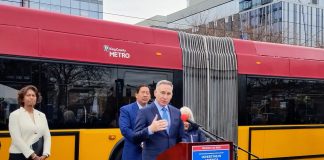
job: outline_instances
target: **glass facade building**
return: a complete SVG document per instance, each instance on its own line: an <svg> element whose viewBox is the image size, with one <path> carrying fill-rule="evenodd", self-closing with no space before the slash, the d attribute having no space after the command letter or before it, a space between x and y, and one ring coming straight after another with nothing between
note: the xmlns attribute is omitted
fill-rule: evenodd
<svg viewBox="0 0 324 160"><path fill-rule="evenodd" d="M168 22L167 27L170 28L175 28L184 30L192 28L192 32L196 32L197 31L199 27L192 27L194 26L198 26L202 24L206 24L209 25L209 21L210 22L226 17L230 16L234 14L238 13L238 8L237 1L229 1L225 3L220 5L218 5L213 7L205 10L203 10L194 14L189 14L191 15L172 21Z"/></svg>
<svg viewBox="0 0 324 160"><path fill-rule="evenodd" d="M265 4L253 5L255 1L240 1L240 16L242 36L243 39L249 39L261 41L265 41L289 44L313 47L317 47L322 48L324 47L324 32L323 34L324 24L323 20L324 14L324 7L317 1L303 1L303 3L296 1L268 1L272 3ZM246 8L252 8L247 10Z"/></svg>
<svg viewBox="0 0 324 160"><path fill-rule="evenodd" d="M6 4L30 8L43 10L62 13L72 15L74 15L86 17L98 19L103 19L103 0L0 0L0 4Z"/></svg>
<svg viewBox="0 0 324 160"><path fill-rule="evenodd" d="M254 8L265 4L273 2L273 0L240 0L239 3L240 11L242 11Z"/></svg>
<svg viewBox="0 0 324 160"><path fill-rule="evenodd" d="M263 41L313 47L324 48L324 1L314 0L235 0L196 13L188 16L169 21L169 15L167 27L172 28L180 29L184 31L198 34L202 34L218 36L224 36L259 41Z"/></svg>

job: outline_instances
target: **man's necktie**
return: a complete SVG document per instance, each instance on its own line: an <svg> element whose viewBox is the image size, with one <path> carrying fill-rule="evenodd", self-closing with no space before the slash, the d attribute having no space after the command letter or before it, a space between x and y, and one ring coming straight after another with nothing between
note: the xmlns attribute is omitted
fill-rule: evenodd
<svg viewBox="0 0 324 160"><path fill-rule="evenodd" d="M170 123L169 118L167 112L167 110L164 106L162 109L162 119L166 120L168 122L167 133L169 133L169 125Z"/></svg>

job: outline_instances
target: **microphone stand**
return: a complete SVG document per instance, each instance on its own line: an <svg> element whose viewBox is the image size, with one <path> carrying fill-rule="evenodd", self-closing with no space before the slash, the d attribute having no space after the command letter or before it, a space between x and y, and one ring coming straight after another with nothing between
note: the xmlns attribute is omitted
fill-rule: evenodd
<svg viewBox="0 0 324 160"><path fill-rule="evenodd" d="M197 124L194 126L198 127L198 131L199 130L203 133L208 137L215 141L217 141L217 139L219 139L223 141L229 141L224 138L216 135L205 129L200 125ZM252 156L256 158L256 159L260 159L259 157L244 149L240 147L234 143L233 142L234 154L235 155L234 159L237 160L237 149L239 149L246 153L250 156Z"/></svg>
<svg viewBox="0 0 324 160"><path fill-rule="evenodd" d="M200 131L205 135L215 141L217 141L218 138L211 134L202 127L200 127L202 126L198 127L199 132Z"/></svg>

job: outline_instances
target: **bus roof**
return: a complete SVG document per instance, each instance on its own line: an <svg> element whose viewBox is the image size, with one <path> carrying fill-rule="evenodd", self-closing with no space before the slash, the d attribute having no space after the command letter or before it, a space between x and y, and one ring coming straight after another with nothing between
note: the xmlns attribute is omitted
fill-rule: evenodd
<svg viewBox="0 0 324 160"><path fill-rule="evenodd" d="M0 36L0 54L54 59L111 64L146 67L174 69L182 69L182 59L178 36L177 32L173 31L130 25L74 16L31 9L4 5L0 5L0 31L2 36Z"/></svg>

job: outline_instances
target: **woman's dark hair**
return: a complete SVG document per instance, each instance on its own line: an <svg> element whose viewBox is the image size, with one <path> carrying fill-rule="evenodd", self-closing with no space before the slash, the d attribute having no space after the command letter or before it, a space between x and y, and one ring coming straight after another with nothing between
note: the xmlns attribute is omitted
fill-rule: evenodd
<svg viewBox="0 0 324 160"><path fill-rule="evenodd" d="M18 102L19 106L24 106L24 104L23 99L24 101L24 96L26 95L28 90L31 90L35 92L36 96L37 100L36 98L36 103L40 103L42 99L42 97L40 93L37 88L33 85L28 85L19 90L18 95Z"/></svg>

